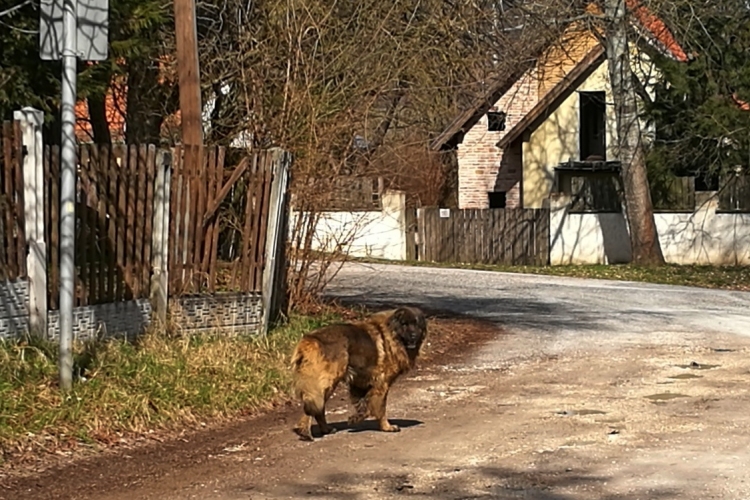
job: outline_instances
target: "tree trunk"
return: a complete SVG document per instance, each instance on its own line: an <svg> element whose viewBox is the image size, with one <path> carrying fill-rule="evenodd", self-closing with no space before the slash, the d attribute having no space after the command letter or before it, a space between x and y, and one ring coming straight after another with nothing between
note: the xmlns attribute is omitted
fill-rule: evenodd
<svg viewBox="0 0 750 500"><path fill-rule="evenodd" d="M159 144L161 127L165 111L165 97L164 87L159 82L159 76L158 67L149 60L140 59L128 67L128 81L126 127L126 144Z"/></svg>
<svg viewBox="0 0 750 500"><path fill-rule="evenodd" d="M112 140L110 132L109 125L106 114L106 97L103 95L93 95L88 98L89 115L93 134L93 139L95 144L110 144Z"/></svg>
<svg viewBox="0 0 750 500"><path fill-rule="evenodd" d="M607 18L606 47L616 117L617 137L617 153L622 165L622 176L627 217L630 233L633 263L644 265L657 265L664 264L664 259L661 249L656 228L648 180L638 112L637 100L629 57L629 48L627 36L628 24L625 5L625 0L605 0L605 13Z"/></svg>

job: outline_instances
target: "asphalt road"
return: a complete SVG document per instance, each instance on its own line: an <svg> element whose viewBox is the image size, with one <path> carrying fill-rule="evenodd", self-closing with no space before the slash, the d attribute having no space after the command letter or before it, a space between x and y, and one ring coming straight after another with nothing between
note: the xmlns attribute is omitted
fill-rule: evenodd
<svg viewBox="0 0 750 500"><path fill-rule="evenodd" d="M327 291L329 296L344 302L389 306L398 303L408 303L489 320L519 333L524 333L551 349L563 349L586 343L591 346L644 340L655 333L678 333L700 332L704 334L718 333L750 336L750 293L662 285L452 269L347 263L336 275Z"/></svg>

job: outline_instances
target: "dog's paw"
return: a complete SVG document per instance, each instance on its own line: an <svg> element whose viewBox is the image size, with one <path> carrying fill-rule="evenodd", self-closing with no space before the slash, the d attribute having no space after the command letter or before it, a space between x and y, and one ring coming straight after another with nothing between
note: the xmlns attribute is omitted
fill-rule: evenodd
<svg viewBox="0 0 750 500"><path fill-rule="evenodd" d="M335 434L337 431L338 430L334 427L331 426L324 429L321 429L321 433L322 435L326 435Z"/></svg>
<svg viewBox="0 0 750 500"><path fill-rule="evenodd" d="M297 427L296 427L292 430L304 441L314 441L311 431L308 427L308 429Z"/></svg>
<svg viewBox="0 0 750 500"><path fill-rule="evenodd" d="M364 421L366 417L365 416L365 415L360 414L356 414L351 416L350 416L347 421L348 426L353 426L358 424Z"/></svg>
<svg viewBox="0 0 750 500"><path fill-rule="evenodd" d="M401 429L396 425L389 424L385 426L381 426L381 431L386 432L396 433L401 431Z"/></svg>

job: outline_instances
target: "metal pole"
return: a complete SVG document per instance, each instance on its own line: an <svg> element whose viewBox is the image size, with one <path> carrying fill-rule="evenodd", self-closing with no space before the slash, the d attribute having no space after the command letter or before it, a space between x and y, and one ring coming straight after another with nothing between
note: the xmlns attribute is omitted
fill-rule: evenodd
<svg viewBox="0 0 750 500"><path fill-rule="evenodd" d="M75 131L76 73L77 58L76 53L76 0L65 0L63 15L63 62L61 115L62 129L61 147L60 234L60 278L59 303L60 325L59 354L59 381L61 390L67 391L72 388L73 293L74 289L75 216L76 152Z"/></svg>

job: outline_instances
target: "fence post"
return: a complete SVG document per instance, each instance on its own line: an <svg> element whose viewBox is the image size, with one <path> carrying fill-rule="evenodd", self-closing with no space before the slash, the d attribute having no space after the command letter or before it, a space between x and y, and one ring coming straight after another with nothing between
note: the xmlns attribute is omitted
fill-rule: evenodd
<svg viewBox="0 0 750 500"><path fill-rule="evenodd" d="M171 154L169 150L160 149L157 153L156 162L157 173L154 183L154 198L152 248L152 270L150 286L150 300L152 311L152 317L159 321L159 326L164 327L167 321L168 297L168 265L170 194L171 172Z"/></svg>
<svg viewBox="0 0 750 500"><path fill-rule="evenodd" d="M262 311L261 334L266 336L272 321L279 311L285 292L285 275L282 271L286 268L285 251L285 243L287 239L288 209L288 193L287 188L292 154L279 148L273 148L272 181L270 195L266 242L264 252L264 264L262 286Z"/></svg>
<svg viewBox="0 0 750 500"><path fill-rule="evenodd" d="M29 284L29 328L31 335L43 339L48 337L47 320L47 280L44 205L45 199L43 165L43 149L42 130L44 115L42 111L29 107L14 112L14 120L20 123L23 144L25 149L22 166L23 178L25 230L28 248L26 261Z"/></svg>

